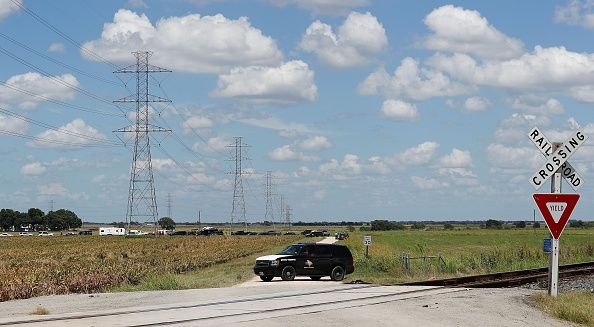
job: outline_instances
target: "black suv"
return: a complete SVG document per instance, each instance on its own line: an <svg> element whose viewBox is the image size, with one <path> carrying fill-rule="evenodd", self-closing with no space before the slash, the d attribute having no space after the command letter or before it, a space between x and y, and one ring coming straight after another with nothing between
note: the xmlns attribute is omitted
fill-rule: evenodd
<svg viewBox="0 0 594 327"><path fill-rule="evenodd" d="M269 255L257 258L254 268L254 273L260 277L263 281L270 281L275 277L280 277L284 280L288 281L292 280L298 275L308 276L313 280L318 280L324 276L330 276L332 280L339 281L344 279L345 275L354 272L353 256L347 247L342 245L314 243L298 243L287 247L276 255Z"/></svg>

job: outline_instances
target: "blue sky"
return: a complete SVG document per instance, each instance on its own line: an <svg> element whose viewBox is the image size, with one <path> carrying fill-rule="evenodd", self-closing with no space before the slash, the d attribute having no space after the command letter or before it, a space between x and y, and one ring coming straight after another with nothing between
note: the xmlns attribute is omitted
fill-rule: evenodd
<svg viewBox="0 0 594 327"><path fill-rule="evenodd" d="M379 218L401 220L531 219L534 206L529 176L546 161L529 140L527 134L536 125L553 141L563 141L579 128L594 137L591 106L594 101L594 51L591 40L594 30L594 5L587 1L512 2L440 1L407 2L362 0L152 1L62 1L0 0L0 153L2 164L0 175L0 206L24 211L30 207L72 209L86 221L108 222L125 219L132 154L129 139L125 147L112 131L130 124L124 114L133 107L110 102L128 95L135 85L131 75L116 75L112 72L135 61L131 51L152 50L151 63L174 72L153 75L150 93L173 100L170 105L154 105L151 123L172 129L173 133L155 136L152 149L159 215L167 215L166 198L171 193L173 218L178 221L195 221L199 209L205 221L228 221L231 209L233 177L228 145L239 135L249 145L244 186L248 221L262 221L265 213L264 172L273 171L276 220L281 193L292 209L294 220L367 220ZM570 160L584 180L574 218L591 219L594 206L594 148L589 140ZM563 192L573 192L567 183Z"/></svg>

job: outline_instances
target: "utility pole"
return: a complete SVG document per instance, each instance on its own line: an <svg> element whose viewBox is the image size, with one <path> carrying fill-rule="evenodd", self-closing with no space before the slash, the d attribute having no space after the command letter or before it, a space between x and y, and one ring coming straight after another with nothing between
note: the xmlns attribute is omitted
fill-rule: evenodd
<svg viewBox="0 0 594 327"><path fill-rule="evenodd" d="M290 229L292 223L291 220L291 210L292 210L289 205L286 205L285 213L286 213L285 221L285 225L287 229Z"/></svg>
<svg viewBox="0 0 594 327"><path fill-rule="evenodd" d="M157 227L158 213L151 159L150 133L159 132L170 132L170 130L155 126L149 123L149 103L162 102L170 102L170 100L149 94L149 73L172 72L169 70L154 66L149 64L149 59L152 53L147 51L132 52L136 59L136 63L116 71L113 73L127 73L134 74L136 79L136 93L113 102L135 103L135 124L113 131L117 133L134 133L134 150L129 185L128 205L126 216L127 229L130 230L130 222L134 220L154 223L155 231L157 237Z"/></svg>
<svg viewBox="0 0 594 327"><path fill-rule="evenodd" d="M242 137L234 137L234 143L226 146L233 149L231 158L227 161L235 162L235 170L228 173L234 175L234 187L231 213L230 218L230 229L232 229L234 224L238 221L243 222L245 231L247 229L246 210L243 185L243 176L245 173L242 168L243 160L249 159L243 155L243 149L249 146L243 143Z"/></svg>
<svg viewBox="0 0 594 327"><path fill-rule="evenodd" d="M283 224L282 223L282 222L284 215L284 208L285 210L284 203L284 195L280 195L280 208L279 219L279 223Z"/></svg>
<svg viewBox="0 0 594 327"><path fill-rule="evenodd" d="M274 217L273 202L272 195L273 197L272 187L273 189L272 180L272 172L267 170L266 175L266 209L264 221L271 221L273 229L274 229Z"/></svg>
<svg viewBox="0 0 594 327"><path fill-rule="evenodd" d="M50 201L50 211L54 211L54 205L55 203L53 199L51 200Z"/></svg>
<svg viewBox="0 0 594 327"><path fill-rule="evenodd" d="M198 225L201 225L201 212L199 209L198 214Z"/></svg>

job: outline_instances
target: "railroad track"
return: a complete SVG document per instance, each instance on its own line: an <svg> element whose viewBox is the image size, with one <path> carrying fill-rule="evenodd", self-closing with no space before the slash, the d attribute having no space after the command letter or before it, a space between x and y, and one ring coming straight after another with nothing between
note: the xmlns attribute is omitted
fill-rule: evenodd
<svg viewBox="0 0 594 327"><path fill-rule="evenodd" d="M404 283L400 285L413 286L434 286L457 287L490 288L512 287L548 279L548 268L539 268L506 272L442 279L441 279ZM568 278L587 275L594 275L594 261L581 263L562 265L559 268L559 278Z"/></svg>

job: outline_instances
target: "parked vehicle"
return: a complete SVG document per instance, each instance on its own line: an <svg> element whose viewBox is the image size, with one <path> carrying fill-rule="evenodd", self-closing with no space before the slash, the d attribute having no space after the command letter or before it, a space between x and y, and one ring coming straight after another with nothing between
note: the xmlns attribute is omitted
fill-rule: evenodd
<svg viewBox="0 0 594 327"><path fill-rule="evenodd" d="M40 231L39 233L38 231L38 236L53 236L54 234L50 232L46 231Z"/></svg>
<svg viewBox="0 0 594 327"><path fill-rule="evenodd" d="M301 234L305 236L306 236L312 232L312 230L307 229L301 232Z"/></svg>
<svg viewBox="0 0 594 327"><path fill-rule="evenodd" d="M277 236L275 235L280 235L280 233L273 230L268 230L270 231L266 231L258 233L258 235L272 235Z"/></svg>
<svg viewBox="0 0 594 327"><path fill-rule="evenodd" d="M306 237L320 237L324 236L324 235L323 231L314 230L310 232L311 233L306 234Z"/></svg>
<svg viewBox="0 0 594 327"><path fill-rule="evenodd" d="M348 232L339 232L335 234L335 239L339 240L343 240L349 237L349 236Z"/></svg>
<svg viewBox="0 0 594 327"><path fill-rule="evenodd" d="M132 236L136 236L149 235L147 234L149 233L138 230L132 230L132 229L128 231L127 235Z"/></svg>
<svg viewBox="0 0 594 327"><path fill-rule="evenodd" d="M34 236L32 233L28 232L21 232L20 231L19 236Z"/></svg>
<svg viewBox="0 0 594 327"><path fill-rule="evenodd" d="M78 234L81 235L92 235L92 231L90 230L80 230Z"/></svg>
<svg viewBox="0 0 594 327"><path fill-rule="evenodd" d="M249 231L235 231L231 232L231 235L235 235L239 236L246 235L251 235Z"/></svg>
<svg viewBox="0 0 594 327"><path fill-rule="evenodd" d="M208 236L213 235L222 235L224 234L223 230L220 230L216 228L206 226L208 227L203 227L203 228L200 233L200 235Z"/></svg>
<svg viewBox="0 0 594 327"><path fill-rule="evenodd" d="M183 230L181 231L173 231L175 232L168 234L171 236L182 236L189 235L191 234L187 231Z"/></svg>
<svg viewBox="0 0 594 327"><path fill-rule="evenodd" d="M12 235L8 233L0 233L0 237L11 237Z"/></svg>
<svg viewBox="0 0 594 327"><path fill-rule="evenodd" d="M120 236L124 236L126 233L125 228L109 227L101 227L99 231L99 235L102 236L107 236L111 235Z"/></svg>
<svg viewBox="0 0 594 327"><path fill-rule="evenodd" d="M283 234L285 235L296 235L296 232L290 231L288 231Z"/></svg>
<svg viewBox="0 0 594 327"><path fill-rule="evenodd" d="M275 277L281 277L284 281L289 281L300 275L308 276L313 280L318 280L324 276L330 276L332 280L339 281L344 279L345 275L354 272L354 261L351 253L346 246L333 244L307 243L298 243L289 246L277 254L258 257L254 267L254 273L259 276L262 281L270 281Z"/></svg>

